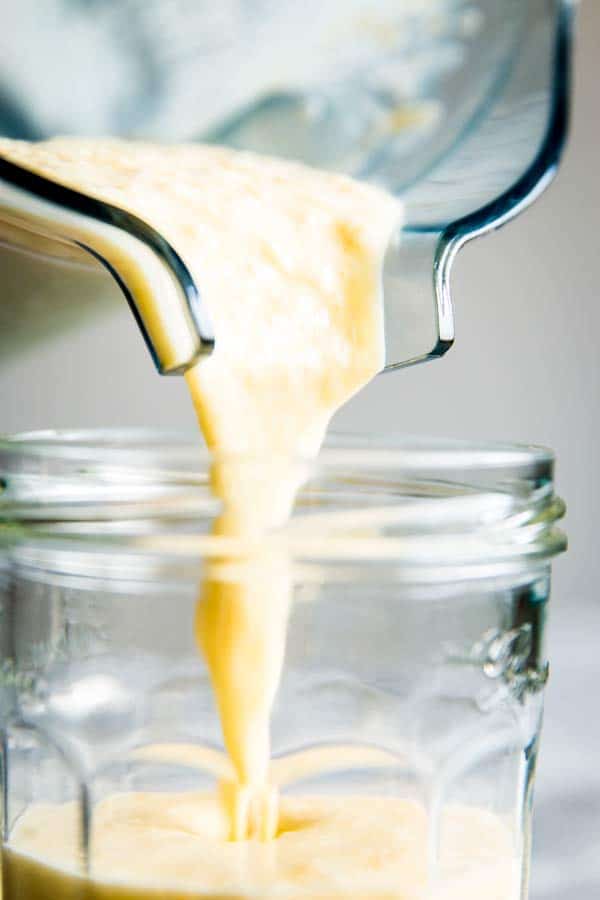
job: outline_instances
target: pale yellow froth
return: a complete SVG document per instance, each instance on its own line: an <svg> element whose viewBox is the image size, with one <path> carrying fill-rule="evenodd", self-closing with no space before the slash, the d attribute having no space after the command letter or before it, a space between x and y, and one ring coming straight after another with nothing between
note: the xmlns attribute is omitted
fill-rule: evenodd
<svg viewBox="0 0 600 900"><path fill-rule="evenodd" d="M99 805L93 822L91 882L79 878L75 805L32 807L16 828L14 843L19 852L10 851L5 860L5 878L11 895L31 900L68 900L72 897L127 900L154 893L168 899L189 894L204 898L255 898L276 897L307 900L342 898L388 900L516 900L518 893L518 868L507 829L491 814L465 807L449 808L443 819L438 874L428 879L427 817L422 806L408 800L368 797L287 797L282 800L279 834L273 841L227 842L228 818L213 796L202 794L159 795L153 794L117 794ZM21 887L12 893L17 878Z"/></svg>

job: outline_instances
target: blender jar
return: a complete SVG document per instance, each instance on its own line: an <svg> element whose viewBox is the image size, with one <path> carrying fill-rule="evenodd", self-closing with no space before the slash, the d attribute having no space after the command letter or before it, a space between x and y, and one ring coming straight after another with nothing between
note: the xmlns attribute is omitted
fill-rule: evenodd
<svg viewBox="0 0 600 900"><path fill-rule="evenodd" d="M31 139L72 134L211 143L295 160L373 183L401 198L405 212L401 240L391 242L384 273L386 367L405 365L444 354L454 337L450 283L452 260L465 242L508 221L544 190L557 168L567 129L573 3L569 0L315 0L205 0L201 3L184 0L105 0L104 4L49 1L41 20L37 0L24 0L10 9L0 54L0 136ZM165 264L163 240L119 210L103 208L18 172L0 153L0 277L4 286L0 309L0 360L54 331L65 330L97 309L110 308L122 290L139 315L135 281L117 253L105 257L106 241L98 241L98 225L118 226L117 235L134 237L145 268ZM189 295L191 286L168 252L165 276ZM73 242L72 213L86 216L86 239ZM197 330L208 344L208 331L199 321ZM202 283L196 286L202 311Z"/></svg>
<svg viewBox="0 0 600 900"><path fill-rule="evenodd" d="M309 797L347 810L368 809L374 823L387 803L397 804L402 822L386 839L385 884L373 853L357 860L361 880L349 885L334 879L323 860L330 849L320 844L304 872L295 872L293 897L482 897L509 900L526 896L532 790L547 669L543 640L552 557L565 548L564 536L555 526L564 508L553 492L553 455L539 448L405 440L392 443L333 442L314 465L298 464L304 480L289 526L265 539L284 564L292 586L282 675L271 718L272 773L284 799ZM204 570L216 579L225 550L208 531L217 507L209 486L209 459L199 451L196 439L145 432L46 433L4 439L0 445L0 599L2 788L4 899L42 897L38 869L18 862L15 845L47 865L46 895L63 891L57 869L78 879L78 896L115 897L115 884L104 885L94 838L95 818L109 799L133 793L213 792L226 759L207 669L194 637L194 614ZM158 883L143 871L131 871L126 854L112 881L162 896L214 896L201 879L180 874L175 884ZM227 896L287 894L283 835L269 846L280 875L257 884L248 869L222 874ZM27 841L27 822L42 809L47 822L43 849ZM70 833L58 862L52 855L53 829ZM263 460L248 460L258 478L267 476ZM335 844L343 855L345 831L339 830ZM223 568L222 578L235 578L235 565Z"/></svg>

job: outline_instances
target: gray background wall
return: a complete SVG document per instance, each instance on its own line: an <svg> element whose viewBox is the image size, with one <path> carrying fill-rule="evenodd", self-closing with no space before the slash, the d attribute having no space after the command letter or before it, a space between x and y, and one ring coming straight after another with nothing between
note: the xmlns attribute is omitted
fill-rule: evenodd
<svg viewBox="0 0 600 900"><path fill-rule="evenodd" d="M581 6L575 73L575 99L571 138L558 180L533 208L501 231L467 247L457 262L453 284L456 307L457 344L441 362L381 377L337 416L337 429L387 431L391 420L397 432L523 441L546 444L557 452L557 487L568 504L569 554L556 563L550 642L552 677L548 690L545 742L540 765L533 897L555 900L569 896L590 900L600 892L600 711L596 685L600 676L600 614L596 588L600 574L597 529L600 496L598 446L600 423L598 412L600 317L599 262L600 258L600 2L588 0ZM125 304L116 303L111 313L86 326L6 361L0 368L0 430L7 431L45 427L125 425L193 426L193 415L181 380L156 377Z"/></svg>

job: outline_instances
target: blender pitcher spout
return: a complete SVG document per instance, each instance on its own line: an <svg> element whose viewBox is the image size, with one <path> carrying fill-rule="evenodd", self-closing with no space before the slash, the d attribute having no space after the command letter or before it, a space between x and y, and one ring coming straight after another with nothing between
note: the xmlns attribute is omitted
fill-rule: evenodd
<svg viewBox="0 0 600 900"><path fill-rule="evenodd" d="M111 274L129 303L156 366L160 374L176 374L185 371L203 354L210 353L214 342L212 327L198 288L188 268L177 252L161 234L138 217L122 209L39 175L0 156L0 243L44 255L59 262L73 257L93 257Z"/></svg>

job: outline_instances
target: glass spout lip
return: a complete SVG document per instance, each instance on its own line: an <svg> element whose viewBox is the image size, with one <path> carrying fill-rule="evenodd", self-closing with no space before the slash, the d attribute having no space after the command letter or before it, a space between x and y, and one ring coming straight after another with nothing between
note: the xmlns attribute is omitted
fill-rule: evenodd
<svg viewBox="0 0 600 900"><path fill-rule="evenodd" d="M186 263L170 243L154 228L142 219L127 210L49 178L5 158L0 150L0 194L3 183L47 204L52 208L67 211L83 217L96 226L109 226L134 239L149 250L169 276L179 297L182 311L189 319L189 328L193 330L194 353L189 357L174 364L162 358L138 305L134 291L110 261L87 242L57 236L58 242L75 245L91 255L112 275L128 303L159 374L179 374L187 369L203 354L211 352L214 345L214 334L197 285Z"/></svg>
<svg viewBox="0 0 600 900"><path fill-rule="evenodd" d="M544 448L519 445L418 438L373 439L341 435L332 437L316 461L293 461L299 480L304 482L288 524L251 539L225 539L212 536L209 529L220 508L210 489L211 459L194 434L127 429L114 431L34 432L0 438L0 543L14 543L19 563L35 567L52 565L62 572L80 567L100 578L117 571L124 581L143 571L168 573L169 578L196 577L200 558L239 560L267 546L293 559L296 565L320 578L324 567L361 578L374 564L393 570L395 581L444 581L450 572L464 580L547 567L549 559L566 549L566 539L556 525L565 508L553 489L553 454ZM231 457L217 461L219 465L246 466L250 478L269 478L273 460L263 458Z"/></svg>

